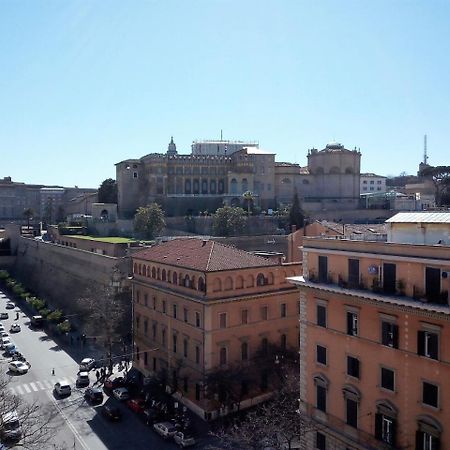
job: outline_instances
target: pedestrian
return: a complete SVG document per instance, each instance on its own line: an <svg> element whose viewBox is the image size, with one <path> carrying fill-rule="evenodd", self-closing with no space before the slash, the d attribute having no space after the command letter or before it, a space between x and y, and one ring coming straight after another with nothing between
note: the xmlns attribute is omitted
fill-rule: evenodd
<svg viewBox="0 0 450 450"><path fill-rule="evenodd" d="M56 375L55 374L55 370L56 369L52 368L52 376Z"/></svg>
<svg viewBox="0 0 450 450"><path fill-rule="evenodd" d="M98 369L96 372L96 376L97 380L98 381L100 377L100 373Z"/></svg>
<svg viewBox="0 0 450 450"><path fill-rule="evenodd" d="M16 312L16 319L14 320L18 320L19 318L19 312Z"/></svg>

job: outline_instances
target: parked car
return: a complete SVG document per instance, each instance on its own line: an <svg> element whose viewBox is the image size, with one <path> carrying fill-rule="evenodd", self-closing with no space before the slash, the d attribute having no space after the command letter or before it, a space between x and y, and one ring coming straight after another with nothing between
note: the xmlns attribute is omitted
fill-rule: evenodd
<svg viewBox="0 0 450 450"><path fill-rule="evenodd" d="M129 394L128 389L123 387L120 387L113 390L113 394L116 399L122 401L128 400L129 398Z"/></svg>
<svg viewBox="0 0 450 450"><path fill-rule="evenodd" d="M9 316L8 312L3 312L1 313L0 314L0 318L1 320L6 319L10 318L9 317Z"/></svg>
<svg viewBox="0 0 450 450"><path fill-rule="evenodd" d="M11 341L11 340L9 336L5 336L7 337L1 337L1 339L0 344L1 348L5 348L6 345L12 342Z"/></svg>
<svg viewBox="0 0 450 450"><path fill-rule="evenodd" d="M59 396L67 396L71 395L71 388L70 384L67 381L63 380L58 382L54 385L54 389L55 393Z"/></svg>
<svg viewBox="0 0 450 450"><path fill-rule="evenodd" d="M21 439L22 434L22 430L18 414L16 410L9 411L3 413L0 417L0 428L1 438L8 441Z"/></svg>
<svg viewBox="0 0 450 450"><path fill-rule="evenodd" d="M1 338L8 337L9 337L9 334L5 331L1 331L0 334Z"/></svg>
<svg viewBox="0 0 450 450"><path fill-rule="evenodd" d="M19 352L15 345L11 342L7 344L4 347L5 352L7 356L11 356Z"/></svg>
<svg viewBox="0 0 450 450"><path fill-rule="evenodd" d="M144 412L146 405L145 400L141 399L131 399L127 401L127 406L133 411L141 414Z"/></svg>
<svg viewBox="0 0 450 450"><path fill-rule="evenodd" d="M196 444L196 442L195 438L181 431L177 431L173 436L173 438L176 444L177 444L182 448L188 447L192 446Z"/></svg>
<svg viewBox="0 0 450 450"><path fill-rule="evenodd" d="M109 379L105 380L104 385L104 389L112 391L112 390L117 388L119 387L123 387L125 383L124 378L120 377L113 379Z"/></svg>
<svg viewBox="0 0 450 450"><path fill-rule="evenodd" d="M91 387L87 388L84 395L86 399L95 404L104 402L103 401L103 393L101 389L99 388L94 387Z"/></svg>
<svg viewBox="0 0 450 450"><path fill-rule="evenodd" d="M79 370L82 371L89 371L94 368L96 367L96 363L95 359L91 358L84 358L81 362L79 366Z"/></svg>
<svg viewBox="0 0 450 450"><path fill-rule="evenodd" d="M42 327L44 323L44 319L43 317L39 315L36 315L31 317L31 321L30 322L32 327L36 328L40 328Z"/></svg>
<svg viewBox="0 0 450 450"><path fill-rule="evenodd" d="M16 333L21 331L21 329L20 324L14 323L12 325L11 323L10 332L12 333Z"/></svg>
<svg viewBox="0 0 450 450"><path fill-rule="evenodd" d="M177 428L172 423L168 422L161 422L153 424L153 429L161 436L165 439L167 439L174 436L177 431Z"/></svg>
<svg viewBox="0 0 450 450"><path fill-rule="evenodd" d="M88 386L90 382L89 375L89 373L87 372L79 372L77 375L76 385L77 387L81 387Z"/></svg>
<svg viewBox="0 0 450 450"><path fill-rule="evenodd" d="M15 308L15 304L11 302L8 302L6 305L6 309L13 309Z"/></svg>
<svg viewBox="0 0 450 450"><path fill-rule="evenodd" d="M28 372L29 368L29 366L23 362L19 361L13 361L9 363L8 368L11 372L19 373L20 374L24 374Z"/></svg>
<svg viewBox="0 0 450 450"><path fill-rule="evenodd" d="M102 408L102 414L107 418L112 421L120 421L122 418L122 414L120 410L116 407L115 407L108 405L104 405Z"/></svg>

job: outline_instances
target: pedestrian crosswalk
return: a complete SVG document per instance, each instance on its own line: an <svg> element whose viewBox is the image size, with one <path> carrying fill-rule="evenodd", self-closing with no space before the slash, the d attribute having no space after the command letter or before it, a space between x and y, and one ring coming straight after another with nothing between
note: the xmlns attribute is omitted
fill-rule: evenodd
<svg viewBox="0 0 450 450"><path fill-rule="evenodd" d="M26 395L35 392L52 390L54 388L54 384L58 381L66 381L75 386L76 381L76 377L65 377L61 379L54 378L51 380L42 380L25 383L12 386L9 387L11 393L15 395Z"/></svg>

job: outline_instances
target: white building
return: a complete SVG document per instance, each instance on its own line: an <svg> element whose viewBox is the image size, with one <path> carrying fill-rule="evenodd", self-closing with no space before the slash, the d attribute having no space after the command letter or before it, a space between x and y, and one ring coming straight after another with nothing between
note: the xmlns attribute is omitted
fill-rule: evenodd
<svg viewBox="0 0 450 450"><path fill-rule="evenodd" d="M199 140L193 142L191 146L193 155L217 155L215 156L224 155L230 155L245 148L258 148L259 146L258 142L254 141L242 141L220 140Z"/></svg>
<svg viewBox="0 0 450 450"><path fill-rule="evenodd" d="M379 193L386 192L386 177L374 174L375 173L360 173L360 194L374 192Z"/></svg>

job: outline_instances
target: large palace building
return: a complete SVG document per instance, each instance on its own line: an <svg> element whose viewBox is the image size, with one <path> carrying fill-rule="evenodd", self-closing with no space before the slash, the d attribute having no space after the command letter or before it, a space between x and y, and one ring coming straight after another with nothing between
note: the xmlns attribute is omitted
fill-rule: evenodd
<svg viewBox="0 0 450 450"><path fill-rule="evenodd" d="M172 138L166 153L152 153L137 159L129 159L116 164L118 191L118 209L120 218L131 218L138 207L156 201L162 205L168 215L183 215L207 210L214 211L224 204L236 206L243 204L243 192L252 191L256 205L263 209L276 208L281 204L291 203L296 190L304 203L307 210L342 209L354 209L358 206L360 185L360 164L361 154L358 149L348 150L340 143L330 143L322 150L312 149L308 150L308 164L305 168L293 163L275 162L275 153L261 150L258 143L238 141L194 141L190 155L180 155Z"/></svg>

